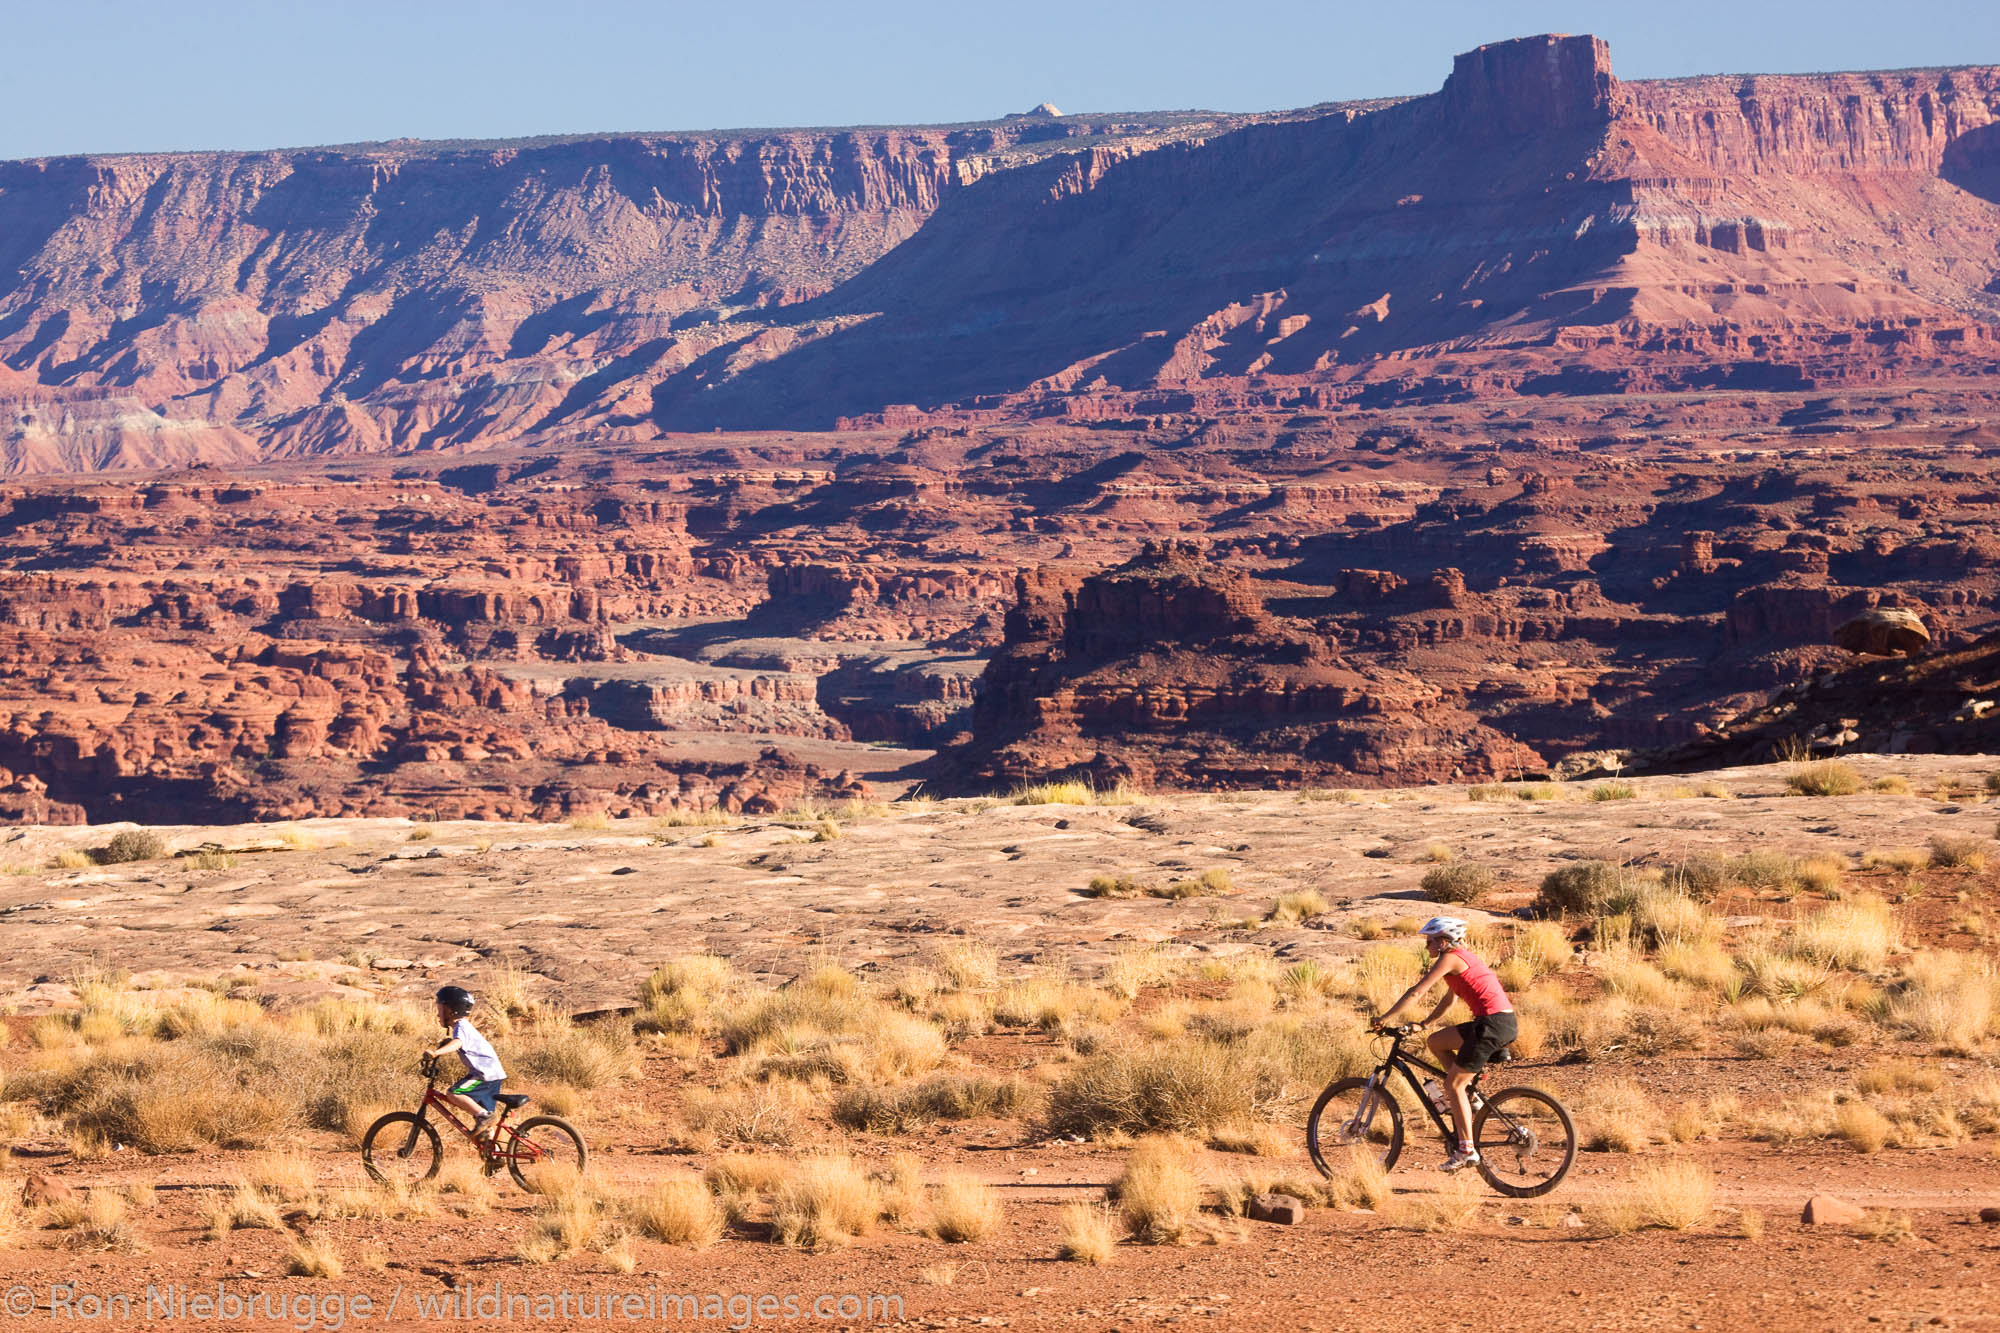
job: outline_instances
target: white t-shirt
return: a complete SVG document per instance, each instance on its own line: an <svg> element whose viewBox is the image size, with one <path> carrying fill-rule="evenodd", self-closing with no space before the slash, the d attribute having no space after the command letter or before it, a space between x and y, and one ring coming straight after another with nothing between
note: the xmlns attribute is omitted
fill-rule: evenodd
<svg viewBox="0 0 2000 1333"><path fill-rule="evenodd" d="M466 1018L460 1018L452 1028L452 1038L460 1043L459 1053L468 1073L488 1082L503 1080L507 1075L493 1047Z"/></svg>

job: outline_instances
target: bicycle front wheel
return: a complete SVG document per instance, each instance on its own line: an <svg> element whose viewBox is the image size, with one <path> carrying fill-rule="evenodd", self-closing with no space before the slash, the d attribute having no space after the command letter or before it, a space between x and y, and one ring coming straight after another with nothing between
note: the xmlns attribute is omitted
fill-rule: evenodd
<svg viewBox="0 0 2000 1333"><path fill-rule="evenodd" d="M408 1187L434 1179L441 1167L442 1147L436 1130L424 1119L411 1112L393 1112L380 1117L365 1133L361 1146L363 1164L369 1176L379 1184Z"/></svg>
<svg viewBox="0 0 2000 1333"><path fill-rule="evenodd" d="M1371 1089L1368 1079L1344 1078L1329 1085L1314 1104L1307 1121L1307 1145L1311 1159L1323 1177L1331 1178L1347 1151L1360 1146L1374 1154L1385 1172L1393 1168L1403 1146L1404 1128L1401 1109L1386 1085Z"/></svg>
<svg viewBox="0 0 2000 1333"><path fill-rule="evenodd" d="M509 1171L518 1185L527 1192L540 1194L560 1189L581 1177L587 1164L587 1149L579 1132L565 1120L551 1116L534 1116L515 1127L513 1137L501 1150L506 1156Z"/></svg>
<svg viewBox="0 0 2000 1333"><path fill-rule="evenodd" d="M1491 1094L1475 1118L1474 1139L1481 1157L1479 1172L1496 1191L1514 1197L1534 1197L1548 1193L1563 1179L1573 1163L1577 1149L1576 1131L1567 1111L1554 1097L1535 1088L1512 1087Z"/></svg>

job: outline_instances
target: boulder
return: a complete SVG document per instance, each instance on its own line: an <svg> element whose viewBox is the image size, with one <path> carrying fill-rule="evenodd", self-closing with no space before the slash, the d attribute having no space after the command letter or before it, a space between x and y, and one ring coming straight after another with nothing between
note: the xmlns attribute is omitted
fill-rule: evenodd
<svg viewBox="0 0 2000 1333"><path fill-rule="evenodd" d="M1921 616L1913 611L1897 608L1879 608L1859 615L1839 625L1833 632L1834 643L1855 653L1882 656L1917 655L1929 648L1933 640Z"/></svg>
<svg viewBox="0 0 2000 1333"><path fill-rule="evenodd" d="M1860 1222L1864 1216L1864 1209L1836 1196L1822 1193L1811 1197L1803 1208L1801 1219L1804 1224L1817 1226L1826 1225L1845 1226Z"/></svg>
<svg viewBox="0 0 2000 1333"><path fill-rule="evenodd" d="M2000 1207L1988 1206L1980 1209L1978 1215L1980 1222L1994 1224L2000 1224Z"/></svg>
<svg viewBox="0 0 2000 1333"><path fill-rule="evenodd" d="M1247 1215L1254 1220L1287 1225L1293 1225L1303 1221L1306 1206L1297 1197L1281 1194L1265 1193L1252 1196L1246 1209Z"/></svg>
<svg viewBox="0 0 2000 1333"><path fill-rule="evenodd" d="M21 1202L24 1207L35 1208L71 1199L75 1196L75 1191L65 1183L38 1173L27 1177L21 1192Z"/></svg>

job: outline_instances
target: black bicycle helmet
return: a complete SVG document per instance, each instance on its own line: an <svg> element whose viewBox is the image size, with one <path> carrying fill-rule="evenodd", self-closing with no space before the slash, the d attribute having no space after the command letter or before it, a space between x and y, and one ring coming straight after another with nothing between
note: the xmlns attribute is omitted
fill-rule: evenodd
<svg viewBox="0 0 2000 1333"><path fill-rule="evenodd" d="M435 998L438 1004L450 1012L460 1016L467 1014L475 1007L476 999L470 991L458 986L446 986L437 991Z"/></svg>

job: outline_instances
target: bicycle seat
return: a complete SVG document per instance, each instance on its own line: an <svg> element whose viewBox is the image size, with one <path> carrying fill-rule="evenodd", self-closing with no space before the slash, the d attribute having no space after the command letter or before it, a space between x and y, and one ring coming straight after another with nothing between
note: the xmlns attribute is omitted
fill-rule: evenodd
<svg viewBox="0 0 2000 1333"><path fill-rule="evenodd" d="M528 1103L531 1099L528 1094L512 1093L501 1093L496 1095L495 1099L497 1103L511 1109L517 1110Z"/></svg>

